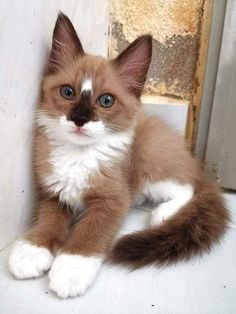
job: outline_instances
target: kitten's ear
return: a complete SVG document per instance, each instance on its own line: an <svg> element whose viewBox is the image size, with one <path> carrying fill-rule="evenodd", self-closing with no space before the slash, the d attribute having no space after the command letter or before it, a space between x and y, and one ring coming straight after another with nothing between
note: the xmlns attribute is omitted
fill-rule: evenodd
<svg viewBox="0 0 236 314"><path fill-rule="evenodd" d="M84 55L84 51L82 45L72 24L68 17L61 12L58 16L54 29L52 41L52 46L49 59L48 68L48 73L52 74L67 63L77 55Z"/></svg>
<svg viewBox="0 0 236 314"><path fill-rule="evenodd" d="M132 93L134 93L138 98L141 95L145 82L149 66L151 61L152 51L152 39L151 35L144 35L139 37L127 47L124 51L119 54L117 58L112 61L118 73L122 80L124 80L126 85Z"/></svg>

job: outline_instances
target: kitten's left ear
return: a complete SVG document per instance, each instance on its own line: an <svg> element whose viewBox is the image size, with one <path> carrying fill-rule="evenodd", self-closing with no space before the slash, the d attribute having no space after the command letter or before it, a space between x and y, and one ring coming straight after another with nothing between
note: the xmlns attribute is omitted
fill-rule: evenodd
<svg viewBox="0 0 236 314"><path fill-rule="evenodd" d="M61 12L58 16L54 29L52 41L52 46L49 59L48 68L48 73L52 74L60 68L64 66L73 59L76 55L84 55L84 51L82 45L72 24L69 18Z"/></svg>
<svg viewBox="0 0 236 314"><path fill-rule="evenodd" d="M144 35L139 37L132 43L122 52L118 56L117 58L112 61L113 65L114 65L116 70L121 78L125 83L129 90L138 97L141 95L145 82L149 66L151 61L152 51L152 39L151 35Z"/></svg>

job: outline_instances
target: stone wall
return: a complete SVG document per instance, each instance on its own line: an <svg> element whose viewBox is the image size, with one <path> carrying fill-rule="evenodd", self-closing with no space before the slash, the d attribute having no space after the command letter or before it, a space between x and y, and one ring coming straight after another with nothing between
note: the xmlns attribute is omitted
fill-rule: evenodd
<svg viewBox="0 0 236 314"><path fill-rule="evenodd" d="M191 101L194 88L197 83L194 79L196 70L198 55L201 22L204 0L112 0L110 31L109 56L114 57L140 34L151 33L153 36L153 57L148 76L145 93L149 95L168 96Z"/></svg>

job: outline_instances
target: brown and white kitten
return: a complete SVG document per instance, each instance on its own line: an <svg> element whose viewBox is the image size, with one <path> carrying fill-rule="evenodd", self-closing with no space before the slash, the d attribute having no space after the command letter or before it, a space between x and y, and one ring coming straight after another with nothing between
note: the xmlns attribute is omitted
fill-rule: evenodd
<svg viewBox="0 0 236 314"><path fill-rule="evenodd" d="M49 287L60 297L64 298L82 295L93 283L102 265L103 260L108 257L110 261L135 268L149 264L165 265L190 258L205 251L209 251L213 243L218 242L224 233L229 217L217 188L202 174L198 163L184 147L183 140L156 118L147 116L142 110L140 99L151 58L152 46L151 36L145 35L138 38L114 60L86 54L69 19L61 13L58 17L54 30L52 48L46 72L43 80L41 98L37 115L37 126L35 142L35 170L41 196L37 220L25 239L17 242L10 253L9 268L16 278L21 279L41 276L45 272L49 270ZM150 214L150 225L148 229L124 236L111 246L128 209L134 204L143 203L147 200L152 201L155 207Z"/></svg>

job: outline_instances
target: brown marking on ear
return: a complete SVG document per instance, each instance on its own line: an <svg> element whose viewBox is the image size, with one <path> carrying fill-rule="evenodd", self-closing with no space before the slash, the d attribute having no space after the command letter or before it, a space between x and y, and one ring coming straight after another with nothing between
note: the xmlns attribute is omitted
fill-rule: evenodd
<svg viewBox="0 0 236 314"><path fill-rule="evenodd" d="M47 74L51 74L58 70L61 67L78 55L84 55L84 51L82 45L74 28L69 18L61 12L58 16L54 29L52 43L52 47L49 59L47 70Z"/></svg>
<svg viewBox="0 0 236 314"><path fill-rule="evenodd" d="M152 51L152 39L151 35L144 35L139 37L127 47L124 51L119 54L117 58L112 61L114 65L116 70L118 70L119 76L125 81L125 85L128 86L129 90L138 97L141 95L145 82L149 66L151 61Z"/></svg>

